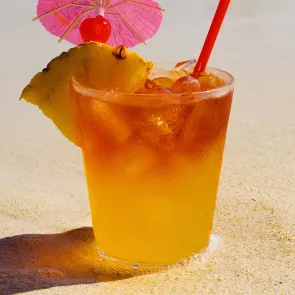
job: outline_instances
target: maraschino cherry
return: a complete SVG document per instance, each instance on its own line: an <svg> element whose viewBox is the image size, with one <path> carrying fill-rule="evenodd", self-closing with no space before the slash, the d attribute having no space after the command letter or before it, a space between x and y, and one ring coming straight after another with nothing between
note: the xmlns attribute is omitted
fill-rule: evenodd
<svg viewBox="0 0 295 295"><path fill-rule="evenodd" d="M88 18L83 21L80 26L80 33L82 38L84 42L96 41L97 42L106 43L108 40L111 34L111 27L110 23L107 19L100 15L94 18Z"/></svg>

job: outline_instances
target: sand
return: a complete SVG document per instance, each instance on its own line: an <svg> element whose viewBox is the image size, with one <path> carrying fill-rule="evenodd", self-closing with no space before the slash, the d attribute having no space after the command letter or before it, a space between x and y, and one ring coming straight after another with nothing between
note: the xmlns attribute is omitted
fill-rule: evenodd
<svg viewBox="0 0 295 295"><path fill-rule="evenodd" d="M295 6L291 1L249 1L249 5L233 3L230 14L216 49L220 54L213 55L211 64L226 68L236 76L236 91L229 128L213 232L219 239L205 256L195 263L166 272L127 279L110 281L98 274L98 282L94 269L100 269L93 261L93 240L87 196L80 151L69 143L56 131L53 125L40 114L35 107L16 101L22 85L31 77L27 74L18 84L19 89L6 90L0 104L0 294L79 294L114 295L149 294L166 295L227 294L290 295L295 293L295 95L294 70L295 66L294 19ZM12 78L12 73L3 76L2 82ZM221 54L230 50L231 55Z"/></svg>

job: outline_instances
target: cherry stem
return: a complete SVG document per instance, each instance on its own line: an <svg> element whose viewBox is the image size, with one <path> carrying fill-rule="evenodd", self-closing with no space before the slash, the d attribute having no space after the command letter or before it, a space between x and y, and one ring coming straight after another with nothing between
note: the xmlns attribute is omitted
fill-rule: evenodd
<svg viewBox="0 0 295 295"><path fill-rule="evenodd" d="M104 7L99 5L98 7L97 5L96 12L97 16L101 16L104 17L105 15L105 11Z"/></svg>

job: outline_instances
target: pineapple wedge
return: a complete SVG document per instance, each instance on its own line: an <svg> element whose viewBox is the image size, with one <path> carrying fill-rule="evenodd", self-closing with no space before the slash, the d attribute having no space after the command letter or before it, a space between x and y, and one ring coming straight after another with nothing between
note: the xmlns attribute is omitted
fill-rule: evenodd
<svg viewBox="0 0 295 295"><path fill-rule="evenodd" d="M142 87L153 66L152 62L143 59L136 53L128 51L123 45L115 48L105 44L94 42L90 42L71 49L52 60L45 69L34 76L29 85L26 86L22 92L20 99L24 99L28 102L38 106L47 117L51 119L64 136L78 146L78 143L76 138L71 103L69 88L71 76L75 73L82 72L87 74L86 81L88 86L98 89L102 89L113 90L123 92L132 92Z"/></svg>

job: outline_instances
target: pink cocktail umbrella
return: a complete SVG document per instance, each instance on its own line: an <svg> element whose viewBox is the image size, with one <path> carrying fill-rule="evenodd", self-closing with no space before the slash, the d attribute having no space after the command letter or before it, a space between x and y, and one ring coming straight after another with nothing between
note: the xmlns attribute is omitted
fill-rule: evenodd
<svg viewBox="0 0 295 295"><path fill-rule="evenodd" d="M75 45L83 44L83 40L80 33L80 26L86 19L102 17L110 24L111 30L109 38L106 43L112 46L124 45L127 47L132 47L138 44L142 43L154 36L161 24L162 20L162 14L163 10L158 3L152 0L39 0L37 8L37 17L32 20L40 20L43 26L53 35L60 37L59 42L66 40Z"/></svg>

